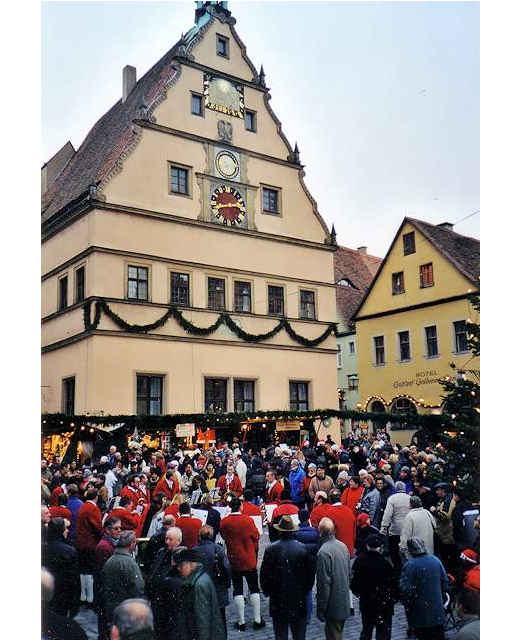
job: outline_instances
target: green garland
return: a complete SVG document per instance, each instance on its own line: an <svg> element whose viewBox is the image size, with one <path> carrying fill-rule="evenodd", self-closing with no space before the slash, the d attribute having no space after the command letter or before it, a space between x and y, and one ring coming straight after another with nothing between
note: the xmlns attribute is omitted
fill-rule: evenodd
<svg viewBox="0 0 520 640"><path fill-rule="evenodd" d="M283 329L296 342L305 347L314 347L324 341L332 334L336 335L337 330L336 323L330 323L325 331L315 339L309 339L296 333L286 318L281 319L274 328L264 334L252 334L245 331L235 323L229 314L221 313L216 321L208 327L198 327L185 318L180 310L174 305L170 306L166 313L153 323L145 325L129 324L116 313L110 309L109 305L103 300L97 300L95 306L95 312L94 319L91 323L91 301L86 302L83 308L84 314L84 323L85 331L94 330L98 327L102 312L115 323L121 329L130 333L147 333L164 326L170 317L174 318L181 327L189 334L199 336L207 336L215 332L220 326L225 325L239 338L245 342L256 343L267 340L275 336Z"/></svg>

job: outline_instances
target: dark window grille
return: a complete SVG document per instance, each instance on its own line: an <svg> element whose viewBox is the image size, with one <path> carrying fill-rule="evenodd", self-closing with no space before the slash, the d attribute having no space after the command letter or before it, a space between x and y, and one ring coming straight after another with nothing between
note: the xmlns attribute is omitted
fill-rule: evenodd
<svg viewBox="0 0 520 640"><path fill-rule="evenodd" d="M348 390L350 391L354 391L358 390L359 385L359 381L357 377L354 377L350 376L347 378L348 382Z"/></svg>
<svg viewBox="0 0 520 640"><path fill-rule="evenodd" d="M262 192L263 198L263 210L268 212L275 213L279 213L278 196L278 191L276 190L264 187Z"/></svg>
<svg viewBox="0 0 520 640"><path fill-rule="evenodd" d="M459 321L452 323L454 324L455 340L455 350L457 353L464 352L468 351L468 337L466 325L466 321Z"/></svg>
<svg viewBox="0 0 520 640"><path fill-rule="evenodd" d="M208 277L208 309L221 310L225 309L225 280L220 278Z"/></svg>
<svg viewBox="0 0 520 640"><path fill-rule="evenodd" d="M213 378L205 378L205 412L227 412L227 379Z"/></svg>
<svg viewBox="0 0 520 640"><path fill-rule="evenodd" d="M234 286L234 307L235 311L240 312L251 312L251 285L249 282L235 281Z"/></svg>
<svg viewBox="0 0 520 640"><path fill-rule="evenodd" d="M170 165L170 186L171 192L180 194L189 195L188 178L188 169L183 168L172 165Z"/></svg>
<svg viewBox="0 0 520 640"><path fill-rule="evenodd" d="M309 405L308 382L290 382L290 411L305 411L310 409Z"/></svg>
<svg viewBox="0 0 520 640"><path fill-rule="evenodd" d="M189 306L189 274L171 272L171 302L176 305Z"/></svg>
<svg viewBox="0 0 520 640"><path fill-rule="evenodd" d="M238 380L234 380L234 408L235 412L251 412L255 410L254 381Z"/></svg>
<svg viewBox="0 0 520 640"><path fill-rule="evenodd" d="M66 276L59 280L59 310L65 309L68 305L68 277Z"/></svg>
<svg viewBox="0 0 520 640"><path fill-rule="evenodd" d="M403 251L404 255L414 254L416 250L415 247L415 236L414 231L403 235Z"/></svg>
<svg viewBox="0 0 520 640"><path fill-rule="evenodd" d="M315 295L313 291L300 290L300 317L304 319L316 319L315 308Z"/></svg>
<svg viewBox="0 0 520 640"><path fill-rule="evenodd" d="M406 361L410 360L410 340L408 331L403 331L398 333L400 353L400 361Z"/></svg>
<svg viewBox="0 0 520 640"><path fill-rule="evenodd" d="M161 415L162 411L163 393L163 377L159 376L137 375L137 415Z"/></svg>
<svg viewBox="0 0 520 640"><path fill-rule="evenodd" d="M253 132L256 132L256 113L252 111L246 110L245 113L245 126L246 130Z"/></svg>
<svg viewBox="0 0 520 640"><path fill-rule="evenodd" d="M203 107L202 96L191 93L191 113L195 115L202 116L203 114Z"/></svg>
<svg viewBox="0 0 520 640"><path fill-rule="evenodd" d="M229 53L228 52L228 43L229 45L228 39L222 36L217 35L217 54L221 56L228 57Z"/></svg>
<svg viewBox="0 0 520 640"><path fill-rule="evenodd" d="M438 355L438 348L437 331L436 326L425 327L427 354L428 357L433 357Z"/></svg>
<svg viewBox="0 0 520 640"><path fill-rule="evenodd" d="M376 365L385 365L385 352L384 339L383 335L378 337L374 337L375 361Z"/></svg>
<svg viewBox="0 0 520 640"><path fill-rule="evenodd" d="M275 315L284 316L284 292L283 287L268 285L268 313L271 315Z"/></svg>
<svg viewBox="0 0 520 640"><path fill-rule="evenodd" d="M75 414L75 377L70 377L63 380L63 410L64 414L70 416Z"/></svg>
<svg viewBox="0 0 520 640"><path fill-rule="evenodd" d="M128 266L128 299L148 300L148 268L146 267Z"/></svg>
<svg viewBox="0 0 520 640"><path fill-rule="evenodd" d="M84 300L85 296L85 268L81 267L76 270L75 275L76 302L80 302Z"/></svg>

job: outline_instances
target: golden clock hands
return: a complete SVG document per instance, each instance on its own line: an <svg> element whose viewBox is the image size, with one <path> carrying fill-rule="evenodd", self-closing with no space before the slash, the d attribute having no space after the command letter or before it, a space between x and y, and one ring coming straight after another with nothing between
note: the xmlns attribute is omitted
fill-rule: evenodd
<svg viewBox="0 0 520 640"><path fill-rule="evenodd" d="M218 204L214 205L214 208L217 208L219 210L223 208L240 208L240 204L239 206L238 203L233 204L231 203L222 203L224 204L216 203Z"/></svg>

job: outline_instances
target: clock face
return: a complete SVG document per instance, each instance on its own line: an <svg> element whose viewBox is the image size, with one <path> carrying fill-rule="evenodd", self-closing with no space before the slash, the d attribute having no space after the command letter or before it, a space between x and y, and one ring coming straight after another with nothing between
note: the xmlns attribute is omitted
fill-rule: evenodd
<svg viewBox="0 0 520 640"><path fill-rule="evenodd" d="M221 185L215 189L211 197L211 209L214 216L223 224L230 226L235 226L241 224L244 220L246 212L245 204L241 195L235 188L225 185Z"/></svg>
<svg viewBox="0 0 520 640"><path fill-rule="evenodd" d="M223 151L218 154L216 160L216 165L219 172L225 177L230 179L234 178L238 175L239 171L239 165L237 160L230 152Z"/></svg>

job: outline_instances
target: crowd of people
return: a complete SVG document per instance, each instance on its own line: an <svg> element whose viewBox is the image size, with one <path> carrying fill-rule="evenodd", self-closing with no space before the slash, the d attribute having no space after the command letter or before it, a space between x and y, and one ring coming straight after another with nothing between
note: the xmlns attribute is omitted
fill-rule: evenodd
<svg viewBox="0 0 520 640"><path fill-rule="evenodd" d="M267 625L261 614L261 597L268 597L275 639L303 640L313 614L323 623L326 640L340 639L358 600L362 624L360 640L391 640L394 606L401 601L406 611L409 638L443 640L450 620L459 640L479 639L480 513L461 488L447 481L442 447L432 442L419 446L416 437L408 447L392 444L386 431L371 435L351 433L338 445L330 439L291 447L284 443L256 449L234 437L233 443L219 442L210 449L161 451L131 442L125 452L111 446L100 458L67 464L55 459L41 461L42 578L42 637L48 640L87 638L74 618L83 606L97 612L99 640L224 640L228 634L227 607L234 605L237 631L262 630ZM259 562L259 537L266 526L270 543Z"/></svg>

